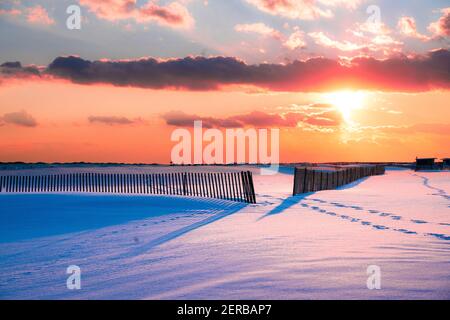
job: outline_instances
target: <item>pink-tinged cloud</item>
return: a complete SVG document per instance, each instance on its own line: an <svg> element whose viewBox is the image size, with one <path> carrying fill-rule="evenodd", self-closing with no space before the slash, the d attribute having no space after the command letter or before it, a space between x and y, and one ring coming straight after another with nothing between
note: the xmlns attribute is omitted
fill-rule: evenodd
<svg viewBox="0 0 450 320"><path fill-rule="evenodd" d="M264 12L268 13L272 15L278 15L287 18L291 19L312 20L320 18L329 18L333 17L333 13L330 9L319 6L320 1L310 0L247 0L247 2L253 5L260 10ZM328 5L330 5L334 1L329 1Z"/></svg>
<svg viewBox="0 0 450 320"><path fill-rule="evenodd" d="M431 39L431 38L418 32L415 19L412 17L404 16L399 19L398 23L398 27L401 33L405 36L418 39L423 41L427 41Z"/></svg>
<svg viewBox="0 0 450 320"><path fill-rule="evenodd" d="M35 5L37 6L27 8L27 20L29 23L38 24L48 25L52 25L56 22L53 18L49 17L47 10L43 7L39 5Z"/></svg>
<svg viewBox="0 0 450 320"><path fill-rule="evenodd" d="M281 39L282 38L282 34L278 31L271 27L270 27L263 23L254 23L252 24L240 24L236 25L234 29L238 32L247 33L255 33L263 36L270 37L277 39Z"/></svg>
<svg viewBox="0 0 450 320"><path fill-rule="evenodd" d="M318 0L318 2L326 6L337 7L344 7L348 9L356 9L360 4L364 2L364 0Z"/></svg>
<svg viewBox="0 0 450 320"><path fill-rule="evenodd" d="M365 0L246 0L246 1L262 11L274 15L278 15L289 19L312 20L320 18L332 18L334 15L330 8L343 7L349 10L354 10Z"/></svg>
<svg viewBox="0 0 450 320"><path fill-rule="evenodd" d="M16 16L21 14L22 12L20 10L16 9L12 8L14 9L0 9L0 15L12 16Z"/></svg>
<svg viewBox="0 0 450 320"><path fill-rule="evenodd" d="M352 28L346 30L351 36L350 40L340 41L331 39L331 38L324 34L312 33L313 38L315 38L316 44L336 49L345 52L352 52L352 54L373 54L379 57L388 57L401 52L404 43L394 38L392 34L392 30L382 22L372 22L368 21L362 24L358 23Z"/></svg>
<svg viewBox="0 0 450 320"><path fill-rule="evenodd" d="M188 28L192 27L194 24L194 20L187 9L183 4L183 1L175 1L165 6L159 5L154 0L148 1L143 5L139 6L136 0L79 0L80 4L86 7L99 18L111 21L124 20L133 20L139 23L145 23L154 21L160 24L173 27Z"/></svg>
<svg viewBox="0 0 450 320"><path fill-rule="evenodd" d="M279 31L262 23L254 23L252 24L240 24L236 25L234 29L238 32L245 33L253 33L261 35L265 37L269 37L280 41L284 47L294 50L298 48L303 48L307 45L304 40L304 34L298 27L294 28L294 32L290 35L286 37Z"/></svg>
<svg viewBox="0 0 450 320"><path fill-rule="evenodd" d="M283 45L288 48L292 50L294 50L300 48L304 48L306 47L306 43L304 39L304 32L299 30L295 30L284 42Z"/></svg>
<svg viewBox="0 0 450 320"><path fill-rule="evenodd" d="M344 52L361 52L365 53L370 52L382 52L386 56L390 55L394 52L399 52L399 47L403 45L403 43L394 39L390 36L384 33L378 34L373 34L369 37L362 33L356 34L357 40L353 42L348 40L339 41L331 38L323 32L311 32L307 35L312 38L317 45L338 50Z"/></svg>
<svg viewBox="0 0 450 320"><path fill-rule="evenodd" d="M450 50L440 49L424 55L414 55L410 56L400 55L387 59L380 60L364 56L350 59L343 64L339 61L320 57L302 61L298 60L288 64L267 64L251 65L232 57L190 57L160 61L152 58L135 60L113 61L104 60L92 61L73 56L56 58L41 74L50 77L66 79L79 84L101 84L158 89L201 90L219 90L227 86L251 86L272 91L315 92L345 89L353 89L410 92L450 89ZM0 70L6 76L13 77L17 74L26 74L25 69L18 64L3 64ZM40 71L32 68L33 72Z"/></svg>
<svg viewBox="0 0 450 320"><path fill-rule="evenodd" d="M314 40L316 44L326 47L333 48L337 49L341 51L355 51L365 49L368 47L367 44L361 44L353 43L349 41L345 40L346 41L341 41L333 40L323 32L321 31L319 32L311 32L307 34Z"/></svg>
<svg viewBox="0 0 450 320"><path fill-rule="evenodd" d="M34 117L29 114L25 111L21 111L17 112L7 113L2 116L0 116L0 126L8 124L13 125L25 127L36 127L38 124Z"/></svg>
<svg viewBox="0 0 450 320"><path fill-rule="evenodd" d="M438 21L431 23L429 27L428 28L435 36L442 37L450 37L450 7L448 8L443 9L440 11L444 14L443 15Z"/></svg>

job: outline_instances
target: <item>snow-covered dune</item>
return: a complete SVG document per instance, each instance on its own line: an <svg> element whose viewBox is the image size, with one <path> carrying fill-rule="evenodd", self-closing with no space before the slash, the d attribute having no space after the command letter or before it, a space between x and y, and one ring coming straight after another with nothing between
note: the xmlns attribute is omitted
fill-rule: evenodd
<svg viewBox="0 0 450 320"><path fill-rule="evenodd" d="M245 299L378 299L382 298L399 299L450 299L450 172L415 172L407 170L388 170L386 175L367 178L337 190L320 192L292 197L292 168L283 167L278 175L260 177L258 167L245 167L253 171L258 203L254 206L219 200L149 196L73 195L0 195L0 299L41 299L209 299L214 298ZM66 285L66 269L70 264L81 267L82 290L67 290ZM381 267L382 290L367 290L367 270L371 264Z"/></svg>

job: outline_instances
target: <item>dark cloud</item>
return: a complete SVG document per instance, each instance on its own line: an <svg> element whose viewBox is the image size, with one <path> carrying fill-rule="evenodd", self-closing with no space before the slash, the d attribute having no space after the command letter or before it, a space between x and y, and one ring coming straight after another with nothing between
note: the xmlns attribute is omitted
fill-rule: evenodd
<svg viewBox="0 0 450 320"><path fill-rule="evenodd" d="M7 113L0 117L0 125L10 124L19 126L28 127L35 127L39 124L37 122L31 115L24 111L19 111L21 112L17 112Z"/></svg>
<svg viewBox="0 0 450 320"><path fill-rule="evenodd" d="M195 121L201 120L204 128L233 128L248 127L267 128L271 127L288 128L296 127L300 123L305 123L310 125L328 127L339 126L342 122L342 117L339 112L326 110L315 114L308 114L301 112L291 112L283 114L271 113L267 113L259 111L254 111L249 113L222 118L205 117L189 114L179 111L174 111L167 113L162 116L167 125L182 127L192 127Z"/></svg>
<svg viewBox="0 0 450 320"><path fill-rule="evenodd" d="M87 120L91 123L99 123L109 125L131 125L139 123L143 122L142 121L141 119L129 119L125 117L107 116L90 116Z"/></svg>
<svg viewBox="0 0 450 320"><path fill-rule="evenodd" d="M195 121L202 121L202 126L205 128L211 128L215 127L220 128L235 128L242 127L243 124L239 121L228 118L223 119L210 117L204 117L196 115L191 114L187 114L183 112L179 111L171 111L161 116L166 122L167 125L175 126L180 127L193 127Z"/></svg>
<svg viewBox="0 0 450 320"><path fill-rule="evenodd" d="M44 72L50 75L70 80L77 83L88 84L102 83L115 85L159 89L208 90L217 90L226 85L239 85L252 86L275 91L325 91L341 89L361 89L391 91L415 92L450 88L450 51L442 49L425 54L412 57L400 56L384 60L379 60L368 57L355 58L345 65L334 60L323 58L315 58L304 61L297 61L287 64L271 64L249 65L233 57L190 57L161 61L151 58L121 61L90 61L77 57L57 57ZM17 68L1 67L8 70L23 69L23 67Z"/></svg>
<svg viewBox="0 0 450 320"><path fill-rule="evenodd" d="M0 65L0 76L7 77L16 77L39 76L40 72L38 68L34 66L29 66L23 67L20 62L6 62Z"/></svg>

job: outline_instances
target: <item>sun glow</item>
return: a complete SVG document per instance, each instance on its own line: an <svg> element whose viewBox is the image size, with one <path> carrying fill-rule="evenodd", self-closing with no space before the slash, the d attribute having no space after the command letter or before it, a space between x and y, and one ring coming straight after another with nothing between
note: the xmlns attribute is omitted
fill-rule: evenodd
<svg viewBox="0 0 450 320"><path fill-rule="evenodd" d="M326 94L326 102L332 105L341 113L343 118L347 124L353 124L352 118L352 114L354 110L361 109L363 106L365 101L366 95L364 92L356 91L358 92L352 91L337 91L339 92L334 92Z"/></svg>

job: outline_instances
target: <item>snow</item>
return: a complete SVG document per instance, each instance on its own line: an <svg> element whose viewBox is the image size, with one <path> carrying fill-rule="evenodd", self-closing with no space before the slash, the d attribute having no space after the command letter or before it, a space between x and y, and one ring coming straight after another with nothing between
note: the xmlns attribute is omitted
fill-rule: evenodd
<svg viewBox="0 0 450 320"><path fill-rule="evenodd" d="M258 167L244 167L190 168L194 170L249 170L253 171L258 204L250 205L221 200L178 197L57 194L0 194L0 299L395 299L450 299L450 172L416 172L408 170L388 170L386 175L367 178L336 190L319 192L292 197L293 168L281 167L279 175L260 176ZM77 264L82 270L82 290L67 290L66 285L66 267ZM381 267L382 290L367 290L367 270L371 264ZM103 171L149 170L149 168L94 168ZM72 168L57 169L35 169L46 173L52 170L76 170ZM155 168L151 170L181 170L177 168Z"/></svg>

